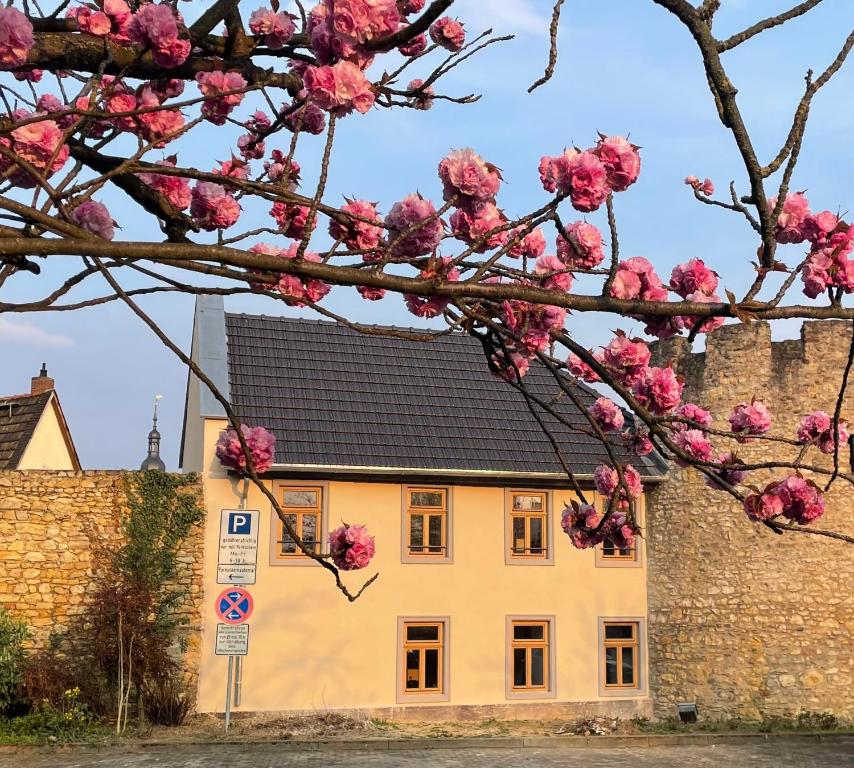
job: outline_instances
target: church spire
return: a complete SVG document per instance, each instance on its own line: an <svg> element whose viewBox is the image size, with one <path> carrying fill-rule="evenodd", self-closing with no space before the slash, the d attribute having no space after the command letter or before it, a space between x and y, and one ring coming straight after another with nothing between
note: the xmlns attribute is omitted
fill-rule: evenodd
<svg viewBox="0 0 854 768"><path fill-rule="evenodd" d="M165 464L160 457L160 442L161 436L157 428L157 418L159 402L163 395L156 395L154 402L153 425L148 437L148 455L142 463L140 469L144 471L146 470L165 471Z"/></svg>

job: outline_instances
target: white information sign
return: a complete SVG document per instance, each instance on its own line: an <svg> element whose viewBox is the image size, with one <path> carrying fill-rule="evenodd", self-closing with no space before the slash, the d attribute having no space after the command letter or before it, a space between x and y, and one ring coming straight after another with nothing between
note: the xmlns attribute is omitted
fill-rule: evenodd
<svg viewBox="0 0 854 768"><path fill-rule="evenodd" d="M251 585L256 583L256 578L258 547L258 534L260 515L259 510L243 510L223 509L221 515L219 549L217 565L217 584Z"/></svg>
<svg viewBox="0 0 854 768"><path fill-rule="evenodd" d="M232 625L219 623L217 625L215 652L216 655L233 656L245 656L248 652L249 624Z"/></svg>

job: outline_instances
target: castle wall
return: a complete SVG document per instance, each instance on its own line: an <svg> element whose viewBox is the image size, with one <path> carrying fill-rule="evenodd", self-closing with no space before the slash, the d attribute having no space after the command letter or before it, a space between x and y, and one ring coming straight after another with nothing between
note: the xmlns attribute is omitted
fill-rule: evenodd
<svg viewBox="0 0 854 768"><path fill-rule="evenodd" d="M673 467L668 480L650 493L647 517L650 685L657 716L675 715L675 702L696 701L703 717L757 717L805 711L827 711L854 721L854 546L837 540L798 533L776 535L764 526L749 522L737 501L722 492L708 489L697 472ZM716 416L715 428L729 429L726 419L734 405L756 396L767 404L774 417L772 433L792 437L803 414L819 409L833 413L847 357L851 331L849 322L805 322L799 340L772 342L768 323L725 326L707 338L705 353L691 353L684 338L656 344L654 365L671 361L686 380L685 399L707 408ZM838 480L827 497L827 512L813 526L854 535L854 489ZM746 461L796 456L797 447L764 444L737 446L737 454ZM843 402L842 417L854 422L854 386ZM762 487L773 477L770 473L755 472L748 481ZM736 443L715 437L716 447L730 450ZM842 471L848 471L848 448L841 450ZM812 448L809 459L829 460Z"/></svg>

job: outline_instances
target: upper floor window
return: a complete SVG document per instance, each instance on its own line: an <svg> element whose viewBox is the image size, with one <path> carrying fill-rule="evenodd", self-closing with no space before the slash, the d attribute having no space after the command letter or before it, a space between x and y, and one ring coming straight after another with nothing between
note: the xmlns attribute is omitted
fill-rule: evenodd
<svg viewBox="0 0 854 768"><path fill-rule="evenodd" d="M319 554L322 540L322 488L317 486L289 486L280 488L279 500L286 518L306 546L312 551ZM280 520L274 520L279 534L276 551L278 559L306 557Z"/></svg>
<svg viewBox="0 0 854 768"><path fill-rule="evenodd" d="M598 567L638 567L642 566L641 550L642 540L639 536L635 538L635 545L631 547L618 547L608 540L604 541L601 546L596 548L595 562ZM602 512L607 502L597 494L596 503L598 509ZM642 514L642 501L641 506L636 510L636 514Z"/></svg>
<svg viewBox="0 0 854 768"><path fill-rule="evenodd" d="M448 488L406 487L404 491L404 508L403 531L404 561L414 561L450 562L450 533L449 492Z"/></svg>
<svg viewBox="0 0 854 768"><path fill-rule="evenodd" d="M506 559L508 563L527 563L531 564L552 562L549 537L549 499L547 493L538 491L511 491L509 495L506 527L507 531L506 542L508 551Z"/></svg>
<svg viewBox="0 0 854 768"><path fill-rule="evenodd" d="M603 627L604 687L608 689L636 689L640 688L639 671L639 624L635 622L606 622Z"/></svg>

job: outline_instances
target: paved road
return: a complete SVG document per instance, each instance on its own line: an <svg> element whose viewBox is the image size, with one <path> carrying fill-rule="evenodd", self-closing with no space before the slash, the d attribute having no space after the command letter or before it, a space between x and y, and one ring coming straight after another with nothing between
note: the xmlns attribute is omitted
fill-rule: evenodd
<svg viewBox="0 0 854 768"><path fill-rule="evenodd" d="M624 748L614 750L553 748L545 749L512 749L496 748L399 750L379 752L332 751L301 752L273 745L224 745L220 746L155 748L131 752L85 752L73 753L0 755L0 768L169 768L374 768L534 768L842 768L854 765L854 738L824 743L779 742L713 746Z"/></svg>

